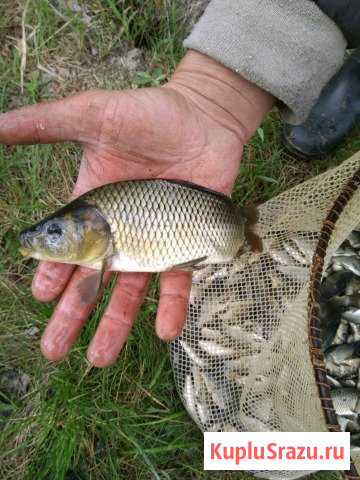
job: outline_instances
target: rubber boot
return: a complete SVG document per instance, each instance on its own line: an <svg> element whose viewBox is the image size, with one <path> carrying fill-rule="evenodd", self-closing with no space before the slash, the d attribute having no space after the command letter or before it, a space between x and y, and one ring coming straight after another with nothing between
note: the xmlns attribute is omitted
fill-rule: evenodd
<svg viewBox="0 0 360 480"><path fill-rule="evenodd" d="M321 156L332 151L342 140L360 117L360 47L349 56L340 70L329 82L322 91L318 101L312 109L307 119L303 124L297 125L284 124L284 144L291 151L304 157Z"/></svg>

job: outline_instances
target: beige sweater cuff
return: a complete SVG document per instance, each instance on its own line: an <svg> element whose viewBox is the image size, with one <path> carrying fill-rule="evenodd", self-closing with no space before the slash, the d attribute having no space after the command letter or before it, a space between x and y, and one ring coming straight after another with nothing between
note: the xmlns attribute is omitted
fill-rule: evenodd
<svg viewBox="0 0 360 480"><path fill-rule="evenodd" d="M287 107L286 120L294 124L304 121L320 94L321 90L342 65L346 47L345 38L334 22L329 18L310 0L212 0L184 44L188 48L194 49L208 55L262 88L271 93Z"/></svg>

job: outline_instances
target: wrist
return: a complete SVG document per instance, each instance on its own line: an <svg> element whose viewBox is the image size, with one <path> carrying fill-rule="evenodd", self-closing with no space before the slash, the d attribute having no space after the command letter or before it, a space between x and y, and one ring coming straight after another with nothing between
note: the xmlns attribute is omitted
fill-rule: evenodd
<svg viewBox="0 0 360 480"><path fill-rule="evenodd" d="M198 107L214 118L226 128L236 132L244 145L255 132L265 116L272 107L275 101L273 96L256 85L249 82L239 74L234 72L211 58L194 50L189 50L179 64L167 86L178 90Z"/></svg>

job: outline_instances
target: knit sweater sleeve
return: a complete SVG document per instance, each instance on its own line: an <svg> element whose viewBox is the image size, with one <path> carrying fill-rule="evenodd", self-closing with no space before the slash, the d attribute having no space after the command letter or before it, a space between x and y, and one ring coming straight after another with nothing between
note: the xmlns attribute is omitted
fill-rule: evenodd
<svg viewBox="0 0 360 480"><path fill-rule="evenodd" d="M211 0L206 10L184 43L185 47L197 50L213 58L275 96L286 109L286 120L294 124L302 122L306 117L319 96L322 89L342 65L346 47L346 41L340 29L315 3L309 0Z"/></svg>

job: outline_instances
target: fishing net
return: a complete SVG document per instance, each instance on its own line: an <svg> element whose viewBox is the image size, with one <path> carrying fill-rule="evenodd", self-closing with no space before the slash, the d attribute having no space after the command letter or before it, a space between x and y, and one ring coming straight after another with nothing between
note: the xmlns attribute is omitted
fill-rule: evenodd
<svg viewBox="0 0 360 480"><path fill-rule="evenodd" d="M264 250L261 254L247 253L230 264L213 265L194 273L186 324L181 335L171 344L171 358L177 387L187 411L202 431L246 431L250 432L273 431L340 431L330 396L321 348L318 303L318 292L322 277L333 254L360 222L360 152L338 167L314 178L272 199L261 206L258 233L263 240ZM289 471L251 472L262 478L277 479L298 478L309 472ZM352 453L352 465L347 477L358 478L356 468L360 470L360 456L355 449Z"/></svg>

